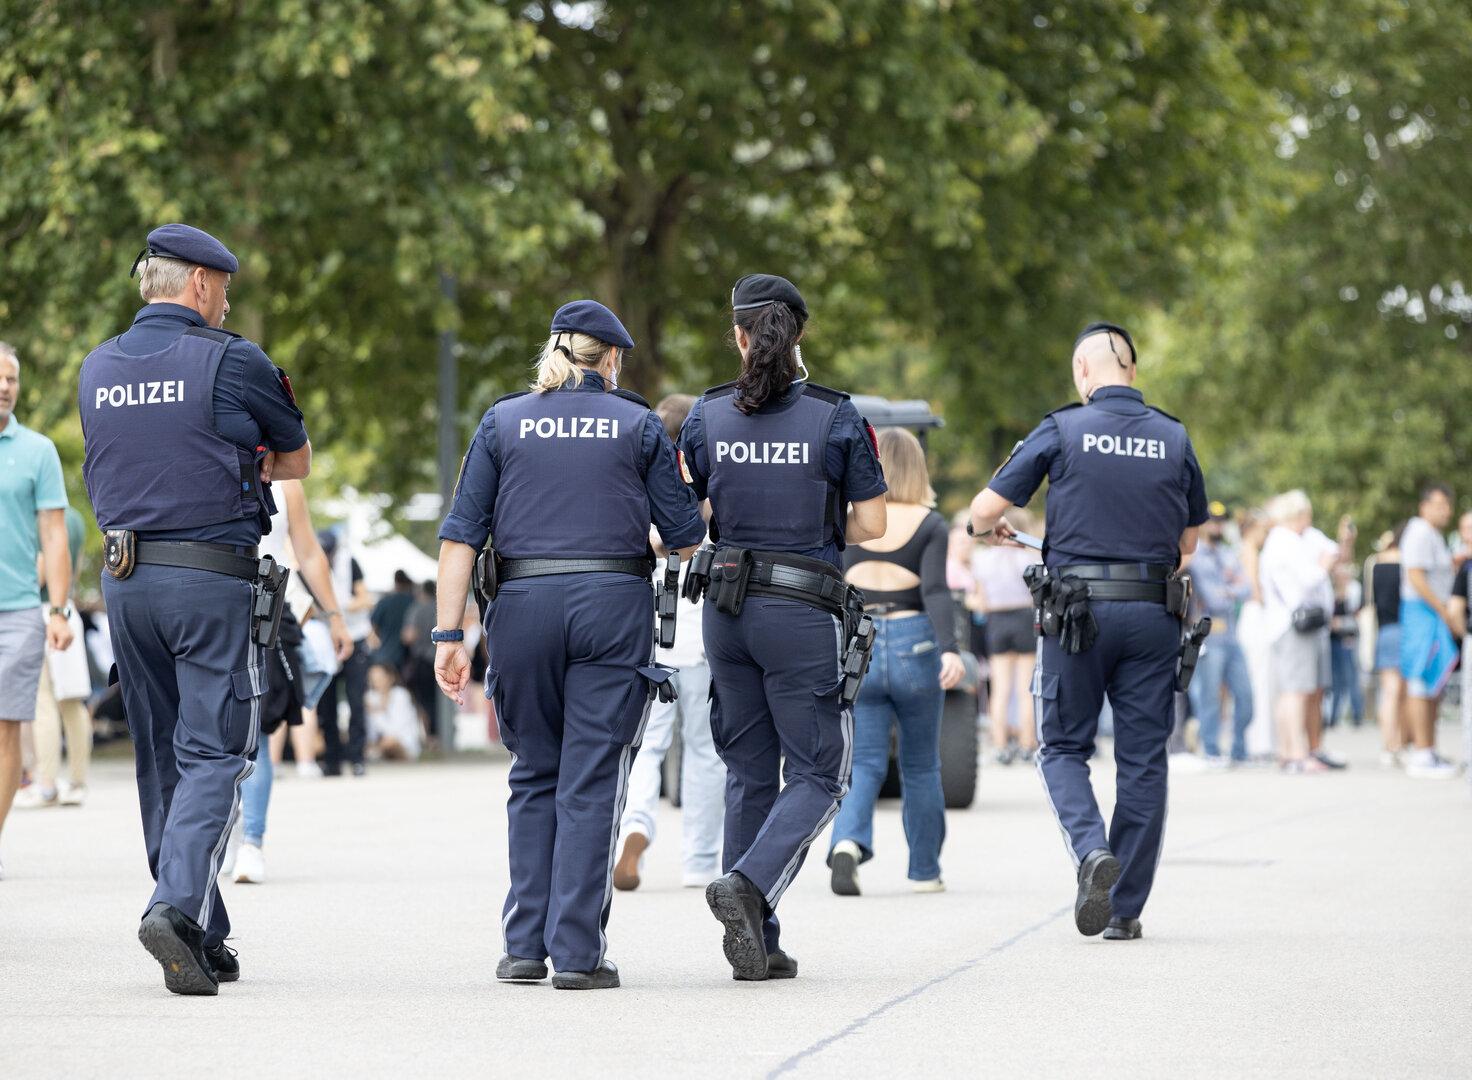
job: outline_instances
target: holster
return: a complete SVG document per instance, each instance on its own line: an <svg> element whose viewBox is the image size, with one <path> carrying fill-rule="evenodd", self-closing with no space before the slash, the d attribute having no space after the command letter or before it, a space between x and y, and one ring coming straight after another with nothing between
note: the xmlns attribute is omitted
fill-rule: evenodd
<svg viewBox="0 0 1472 1080"><path fill-rule="evenodd" d="M290 571L276 563L274 558L268 555L259 559L257 576L253 584L254 589L251 629L252 639L267 650L275 647L279 633L286 596L285 587Z"/></svg>
<svg viewBox="0 0 1472 1080"><path fill-rule="evenodd" d="M1196 623L1183 637L1176 668L1175 689L1183 693L1187 691L1194 675L1202 646L1211 631L1212 619L1206 615Z"/></svg>
<svg viewBox="0 0 1472 1080"><path fill-rule="evenodd" d="M692 603L699 603L709 586L711 569L716 550L713 546L707 545L698 549L693 556L687 568L680 595Z"/></svg>
<svg viewBox="0 0 1472 1080"><path fill-rule="evenodd" d="M856 700L863 680L867 672L876 638L877 629L873 617L863 613L857 620L848 638L842 661L840 701L846 707L852 706Z"/></svg>
<svg viewBox="0 0 1472 1080"><path fill-rule="evenodd" d="M1051 610L1050 600L1054 580L1043 563L1028 565L1023 574L1024 582L1030 593L1033 601L1035 631L1048 636L1058 636L1058 629L1056 617Z"/></svg>
<svg viewBox="0 0 1472 1080"><path fill-rule="evenodd" d="M662 648L669 649L674 647L676 637L678 602L680 587L680 555L672 550L667 557L664 578L656 585L656 604L658 645Z"/></svg>
<svg viewBox="0 0 1472 1080"><path fill-rule="evenodd" d="M104 569L117 580L127 579L134 570L136 565L136 533L130 530L109 530L104 533Z"/></svg>
<svg viewBox="0 0 1472 1080"><path fill-rule="evenodd" d="M752 556L750 550L745 548L723 547L716 551L710 566L709 583L706 588L707 599L721 612L734 616L740 615L743 606L752 569Z"/></svg>
<svg viewBox="0 0 1472 1080"><path fill-rule="evenodd" d="M472 585L479 607L483 610L495 597L499 588L498 572L496 552L489 543L476 558L472 580Z"/></svg>
<svg viewBox="0 0 1472 1080"><path fill-rule="evenodd" d="M1074 654L1086 651L1098 640L1098 625L1089 605L1089 582L1073 574L1055 575L1040 565L1033 565L1024 572L1024 579L1034 600L1036 627L1045 636L1057 637L1065 653Z"/></svg>

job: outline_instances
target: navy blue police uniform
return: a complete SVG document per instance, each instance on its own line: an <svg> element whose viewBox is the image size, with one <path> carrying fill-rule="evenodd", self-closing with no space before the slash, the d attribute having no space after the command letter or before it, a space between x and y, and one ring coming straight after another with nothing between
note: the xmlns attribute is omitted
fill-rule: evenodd
<svg viewBox="0 0 1472 1080"><path fill-rule="evenodd" d="M1152 887L1166 820L1167 742L1172 727L1176 664L1182 641L1181 619L1158 600L1089 599L1098 630L1097 640L1082 652L1066 653L1057 636L1041 636L1033 688L1040 735L1038 769L1077 870L1096 853L1112 852L1117 861L1109 908L1116 919L1137 920ZM1141 392L1120 384L1096 389L1087 404L1067 406L1048 415L1016 450L988 486L1015 505L1025 505L1047 477L1045 565L1061 576L1076 568L1088 578L1128 582L1160 582L1179 565L1182 532L1207 520L1208 507L1203 480L1187 431L1178 420L1144 402ZM1115 811L1107 833L1088 778L1098 721L1106 694L1113 709L1117 788Z"/></svg>
<svg viewBox="0 0 1472 1080"><path fill-rule="evenodd" d="M500 399L484 414L465 457L452 506L439 537L481 549L490 539L505 577L484 613L488 658L484 693L494 702L503 742L513 756L508 807L510 883L502 924L507 962L532 961L533 980L548 956L559 973L596 973L605 969L615 847L630 765L639 745L655 687L674 671L654 665L651 522L670 549L693 546L706 535L698 503L679 475L673 443L645 402L632 392L610 388L598 373L583 368L581 381L549 392L522 392ZM610 311L588 300L560 308L551 332L584 333L627 350L634 343ZM577 560L623 560L631 571L579 570Z"/></svg>
<svg viewBox="0 0 1472 1080"><path fill-rule="evenodd" d="M149 865L157 884L145 914L145 931L157 905L167 905L193 925L179 928L186 938L202 928L203 948L218 962L231 927L216 884L220 860L239 805L240 785L252 769L267 679L262 647L252 638L253 583L244 576L147 561L143 549L231 559L246 569L274 508L258 469L268 449L288 453L305 445L308 436L284 376L259 347L229 331L209 328L196 310L173 303L150 303L138 312L129 330L92 350L81 367L79 403L85 442L84 478L100 528L136 533L139 564L123 579L104 571L102 585L123 700L135 750L140 806ZM213 237L181 224L150 232L144 257L167 257L233 274L237 259ZM178 992L214 992L184 958L182 971L165 964L166 982Z"/></svg>
<svg viewBox="0 0 1472 1080"><path fill-rule="evenodd" d="M728 770L722 870L739 875L760 891L763 902L762 938L768 957L779 950L780 925L774 909L800 869L810 845L831 820L848 787L852 763L852 714L840 699L844 627L835 615L803 601L772 595L747 595L739 614L724 613L708 598L703 607L704 641L712 678L711 720L714 743ZM694 404L680 434L681 468L698 496L711 500L711 537L716 547L747 549L759 560L775 554L788 564L832 573L841 583L841 558L848 505L882 495L886 489L872 432L845 393L803 380L748 415L737 409L735 382L708 389ZM738 284L734 305L786 302L807 316L796 289L783 279L760 275ZM765 978L765 956L738 962L728 933L727 953L738 978Z"/></svg>

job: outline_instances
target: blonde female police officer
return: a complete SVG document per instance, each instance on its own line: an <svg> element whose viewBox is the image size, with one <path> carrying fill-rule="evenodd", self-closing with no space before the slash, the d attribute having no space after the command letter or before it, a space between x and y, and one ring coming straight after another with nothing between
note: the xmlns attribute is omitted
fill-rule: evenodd
<svg viewBox="0 0 1472 1080"><path fill-rule="evenodd" d="M635 344L612 311L584 299L557 310L531 391L502 397L485 413L464 460L452 506L440 530L436 675L443 692L461 702L470 671L459 628L476 553L491 539L500 579L484 616L489 662L484 692L494 701L504 743L513 755L508 836L511 884L502 919L505 949L496 977L511 983L545 979L550 955L558 989L617 988L618 969L605 958L615 847L628 776L656 684L672 672L652 665L654 617L649 536L652 521L667 547L688 553L706 535L697 500L680 479L673 445L659 420L639 396L616 387L621 358Z"/></svg>
<svg viewBox="0 0 1472 1080"><path fill-rule="evenodd" d="M687 576L707 580L703 626L712 682L713 739L728 769L724 875L707 888L707 903L725 928L724 951L738 981L794 977L797 965L780 947L775 907L847 789L851 765L852 718L841 698L844 623L854 599L841 574L839 553L847 540L874 539L885 532L884 484L872 433L845 394L807 381L798 346L809 314L795 285L775 275L750 275L737 282L732 294L734 340L743 361L738 379L707 391L694 405L679 438L683 470L696 493L711 500L713 549L702 549Z"/></svg>

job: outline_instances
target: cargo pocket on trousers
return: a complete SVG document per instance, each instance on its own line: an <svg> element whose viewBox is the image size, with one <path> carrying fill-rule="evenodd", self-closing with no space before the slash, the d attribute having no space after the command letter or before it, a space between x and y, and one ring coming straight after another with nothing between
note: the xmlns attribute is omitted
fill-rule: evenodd
<svg viewBox="0 0 1472 1080"><path fill-rule="evenodd" d="M517 753L518 742L514 731L508 721L499 682L499 672L487 667L484 678L484 687L483 692L486 699L491 702L498 730L503 746L513 754Z"/></svg>
<svg viewBox="0 0 1472 1080"><path fill-rule="evenodd" d="M646 720L658 684L651 675L659 673L658 669L641 667L635 670L634 677L624 694L611 721L610 730L610 741L616 745L634 745L641 741Z"/></svg>
<svg viewBox="0 0 1472 1080"><path fill-rule="evenodd" d="M247 755L258 738L259 726L262 721L261 708L269 687L269 669L263 664L231 671L231 683L236 706L232 712L232 721L227 732L229 743L225 748L230 753Z"/></svg>
<svg viewBox="0 0 1472 1080"><path fill-rule="evenodd" d="M845 680L841 679L830 688L812 691L812 761L821 771L829 764L840 766L846 772L849 756L844 742L852 736L840 698ZM837 753L838 761L834 763L825 763L825 756Z"/></svg>
<svg viewBox="0 0 1472 1080"><path fill-rule="evenodd" d="M1034 670L1033 683L1031 690L1032 696L1041 701L1056 701L1058 696L1059 682L1059 675L1045 672L1040 667Z"/></svg>

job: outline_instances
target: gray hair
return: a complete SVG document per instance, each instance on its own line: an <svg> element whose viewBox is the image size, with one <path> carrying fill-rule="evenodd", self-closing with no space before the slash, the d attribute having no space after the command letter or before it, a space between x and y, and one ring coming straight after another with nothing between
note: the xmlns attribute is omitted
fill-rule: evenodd
<svg viewBox="0 0 1472 1080"><path fill-rule="evenodd" d="M1268 502L1265 509L1269 517L1275 524L1286 525L1312 512L1312 504L1306 493L1300 489L1294 489L1275 497Z"/></svg>
<svg viewBox="0 0 1472 1080"><path fill-rule="evenodd" d="M196 265L181 260L158 256L150 256L143 264L139 290L143 301L148 302L179 296L185 289L189 276Z"/></svg>
<svg viewBox="0 0 1472 1080"><path fill-rule="evenodd" d="M0 360L8 360L15 364L18 376L20 371L21 363L20 359L15 348L7 342L0 340Z"/></svg>

